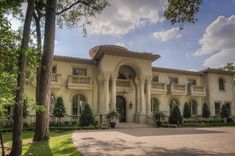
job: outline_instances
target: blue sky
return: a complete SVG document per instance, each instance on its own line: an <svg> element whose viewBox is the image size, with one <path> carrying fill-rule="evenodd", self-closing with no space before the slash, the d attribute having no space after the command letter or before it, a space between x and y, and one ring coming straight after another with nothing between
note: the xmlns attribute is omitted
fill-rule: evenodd
<svg viewBox="0 0 235 156"><path fill-rule="evenodd" d="M183 30L179 30L178 25L172 25L163 17L163 11L167 4L167 0L111 0L111 6L106 8L102 13L91 20L93 24L87 27L88 32L87 37L83 37L82 30L78 27L71 29L65 27L62 29L56 28L55 54L85 58L89 58L89 49L97 45L110 44L114 44L124 46L130 50L139 51L145 51L158 54L162 57L154 62L152 66L192 70L200 70L209 67L216 68L229 62L235 62L235 0L204 0L197 15L198 21L194 24L186 24Z"/></svg>

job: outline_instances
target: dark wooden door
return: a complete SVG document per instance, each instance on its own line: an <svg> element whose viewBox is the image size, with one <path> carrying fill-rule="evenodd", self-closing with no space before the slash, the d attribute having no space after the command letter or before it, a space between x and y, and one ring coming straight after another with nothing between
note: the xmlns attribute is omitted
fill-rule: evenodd
<svg viewBox="0 0 235 156"><path fill-rule="evenodd" d="M126 102L125 98L121 96L117 96L116 99L116 108L117 112L119 112L121 116L119 120L121 122L126 122Z"/></svg>

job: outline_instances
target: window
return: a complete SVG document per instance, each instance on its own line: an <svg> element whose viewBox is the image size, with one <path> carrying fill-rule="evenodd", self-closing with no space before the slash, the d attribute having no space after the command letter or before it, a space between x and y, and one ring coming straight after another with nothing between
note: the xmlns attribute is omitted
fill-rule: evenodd
<svg viewBox="0 0 235 156"><path fill-rule="evenodd" d="M192 79L188 79L188 84L189 86L194 85L196 85L196 80Z"/></svg>
<svg viewBox="0 0 235 156"><path fill-rule="evenodd" d="M80 115L82 110L83 105L87 102L86 101L85 97L81 94L78 94L74 96L72 100L72 115Z"/></svg>
<svg viewBox="0 0 235 156"><path fill-rule="evenodd" d="M159 103L157 99L155 98L151 98L151 112L153 113L157 111L159 111Z"/></svg>
<svg viewBox="0 0 235 156"><path fill-rule="evenodd" d="M191 112L192 115L197 115L198 113L198 106L195 100L191 100L190 102Z"/></svg>
<svg viewBox="0 0 235 156"><path fill-rule="evenodd" d="M215 114L216 116L220 116L220 103L217 103L216 101L215 106Z"/></svg>
<svg viewBox="0 0 235 156"><path fill-rule="evenodd" d="M154 76L152 80L154 82L159 82L159 77L158 76Z"/></svg>
<svg viewBox="0 0 235 156"><path fill-rule="evenodd" d="M53 66L52 69L52 73L57 73L57 66Z"/></svg>
<svg viewBox="0 0 235 156"><path fill-rule="evenodd" d="M73 68L73 75L87 76L87 69L79 68Z"/></svg>
<svg viewBox="0 0 235 156"><path fill-rule="evenodd" d="M175 99L171 99L170 102L170 106L169 104L170 109L170 113L172 111L173 107L177 105L178 107L179 105L179 104L177 100Z"/></svg>
<svg viewBox="0 0 235 156"><path fill-rule="evenodd" d="M51 94L51 104L49 108L49 112L52 114L53 114L54 108L54 106L56 102L56 98L54 94Z"/></svg>
<svg viewBox="0 0 235 156"><path fill-rule="evenodd" d="M219 90L225 90L224 85L224 79L223 78L219 78L219 82L218 80L219 86Z"/></svg>
<svg viewBox="0 0 235 156"><path fill-rule="evenodd" d="M175 83L177 84L178 82L178 78L169 78L169 82L170 84Z"/></svg>
<svg viewBox="0 0 235 156"><path fill-rule="evenodd" d="M228 111L229 111L229 115L231 115L231 104L229 103L225 103L225 105Z"/></svg>

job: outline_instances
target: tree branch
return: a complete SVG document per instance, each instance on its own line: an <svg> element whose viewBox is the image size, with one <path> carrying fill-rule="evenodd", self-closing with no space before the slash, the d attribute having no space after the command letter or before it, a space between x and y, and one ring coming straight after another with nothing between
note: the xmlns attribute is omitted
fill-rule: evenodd
<svg viewBox="0 0 235 156"><path fill-rule="evenodd" d="M75 2L68 7L67 7L60 11L55 14L58 15L59 15L65 12L70 9L74 6L81 2L81 0L79 0Z"/></svg>

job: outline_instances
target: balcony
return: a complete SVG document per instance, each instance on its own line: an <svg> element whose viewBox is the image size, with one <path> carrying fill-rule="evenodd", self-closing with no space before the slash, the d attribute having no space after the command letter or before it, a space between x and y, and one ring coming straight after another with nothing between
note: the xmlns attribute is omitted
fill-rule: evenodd
<svg viewBox="0 0 235 156"><path fill-rule="evenodd" d="M189 90L187 91L189 91L189 95L194 96L206 96L206 94L205 87L201 86L193 85L191 86L189 86Z"/></svg>
<svg viewBox="0 0 235 156"><path fill-rule="evenodd" d="M61 88L62 85L61 80L61 74L53 73L52 72L51 86L53 88Z"/></svg>
<svg viewBox="0 0 235 156"><path fill-rule="evenodd" d="M187 89L186 85L182 84L178 84L172 83L173 84L168 84L167 89L168 87L168 94L175 95L187 95Z"/></svg>
<svg viewBox="0 0 235 156"><path fill-rule="evenodd" d="M68 78L68 83L67 85L69 89L79 89L86 90L90 90L92 89L91 78L86 76L73 75L69 75Z"/></svg>
<svg viewBox="0 0 235 156"><path fill-rule="evenodd" d="M167 94L167 87L166 83L152 82L152 93L155 94Z"/></svg>
<svg viewBox="0 0 235 156"><path fill-rule="evenodd" d="M116 83L117 87L123 87L130 88L131 86L130 80L121 79L117 79Z"/></svg>

